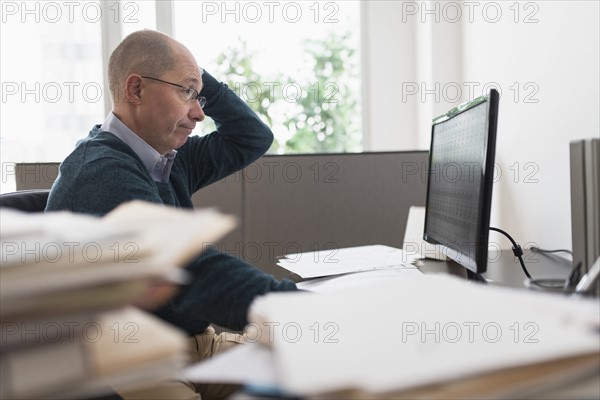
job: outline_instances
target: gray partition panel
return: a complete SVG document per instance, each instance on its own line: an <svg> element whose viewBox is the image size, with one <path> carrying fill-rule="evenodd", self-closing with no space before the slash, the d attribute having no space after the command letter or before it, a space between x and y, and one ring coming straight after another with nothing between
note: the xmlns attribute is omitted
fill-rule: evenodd
<svg viewBox="0 0 600 400"><path fill-rule="evenodd" d="M196 192L191 198L195 208L215 207L223 213L235 216L239 220L236 228L215 245L222 251L240 257L242 256L243 232L242 226L243 222L243 212L242 173L239 172L214 183Z"/></svg>
<svg viewBox="0 0 600 400"><path fill-rule="evenodd" d="M216 207L222 212L236 216L239 222L237 228L216 245L220 250L241 258L279 278L286 276L288 272L276 266L276 258L287 253L372 244L384 244L401 248L410 205L424 206L426 193L426 175L428 151L407 152L265 156L242 171L212 184L196 193L192 198L195 207ZM58 170L58 163L41 164L18 164L16 168L18 190L50 187Z"/></svg>
<svg viewBox="0 0 600 400"><path fill-rule="evenodd" d="M265 156L244 171L244 241L242 254L243 259L280 278L288 273L275 265L277 256L289 253L372 244L384 244L396 247L402 247L409 207L413 205L424 206L426 193L426 171L428 152L363 153L358 154Z"/></svg>
<svg viewBox="0 0 600 400"><path fill-rule="evenodd" d="M15 168L16 190L45 189L50 189L58 174L59 167L60 163L16 163Z"/></svg>

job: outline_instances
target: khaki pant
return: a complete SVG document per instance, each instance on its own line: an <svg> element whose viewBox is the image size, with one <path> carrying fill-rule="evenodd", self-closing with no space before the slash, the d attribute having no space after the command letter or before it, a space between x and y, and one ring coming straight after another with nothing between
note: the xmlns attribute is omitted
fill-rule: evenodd
<svg viewBox="0 0 600 400"><path fill-rule="evenodd" d="M203 400L224 399L239 389L240 385L212 384L206 384L178 381L164 381L146 389L129 392L121 392L117 391L122 398L126 400L198 400ZM216 334L215 329L211 326L203 332L189 338L189 355L191 363L196 363L200 361L208 359L239 344L244 342L243 335L226 332L220 334Z"/></svg>

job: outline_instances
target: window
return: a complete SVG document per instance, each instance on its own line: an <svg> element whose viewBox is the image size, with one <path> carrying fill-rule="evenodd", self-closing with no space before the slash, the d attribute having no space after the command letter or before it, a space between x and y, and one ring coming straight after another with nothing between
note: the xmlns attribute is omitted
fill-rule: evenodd
<svg viewBox="0 0 600 400"><path fill-rule="evenodd" d="M154 1L137 1L121 0L119 9L120 14L118 19L112 19L121 22L121 34L122 38L135 31L142 29L156 29L156 10ZM116 1L112 6L113 10L117 10ZM113 17L116 16L113 12Z"/></svg>
<svg viewBox="0 0 600 400"><path fill-rule="evenodd" d="M0 121L0 134L2 169L2 192L14 190L14 162L60 162L72 149L76 141L85 135L96 121L102 121L104 117L103 90L103 74L101 48L100 8L97 2L7 2L2 2L1 51L1 74L2 109Z"/></svg>
<svg viewBox="0 0 600 400"><path fill-rule="evenodd" d="M241 98L247 102L272 129L276 139L269 152L278 154L291 153L351 152L362 150L361 126L359 30L359 1L296 1L253 2L243 1L204 1L200 2L174 1L174 37L189 47L200 65L220 80L225 81ZM214 130L214 124L208 120L198 128L198 135Z"/></svg>
<svg viewBox="0 0 600 400"><path fill-rule="evenodd" d="M174 36L192 50L199 64L228 85L252 107L273 130L276 138L270 153L354 152L362 150L362 116L361 109L359 1L265 1L175 1L169 2L112 0L108 1L44 2L40 1L3 1L1 19L1 75L0 158L2 165L1 193L14 190L14 162L60 162L71 152L76 142L85 136L94 124L102 122L106 115L106 93L102 38L108 38L112 42L138 29L157 27L156 18L169 19L161 11L172 4ZM203 134L214 130L213 122L208 120L194 133Z"/></svg>

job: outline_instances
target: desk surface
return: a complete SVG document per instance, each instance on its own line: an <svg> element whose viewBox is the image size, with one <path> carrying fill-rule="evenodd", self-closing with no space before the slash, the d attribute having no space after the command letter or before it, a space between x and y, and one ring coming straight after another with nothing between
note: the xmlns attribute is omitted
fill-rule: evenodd
<svg viewBox="0 0 600 400"><path fill-rule="evenodd" d="M600 359L597 354L562 359L547 363L511 368L449 382L429 385L405 391L390 393L377 398L384 399L413 398L455 398L476 397L482 393L506 393L506 397L531 398L568 398L572 399L589 398L600 398L600 376L596 368ZM490 252L488 270L483 276L497 285L525 288L526 277L517 258L515 258L511 250ZM568 277L571 271L570 261L552 254L534 252L527 250L523 256L527 269L534 279L554 279L563 280ZM467 279L466 269L452 261L425 260L419 268L424 274L447 273ZM319 396L317 398L351 398L364 400L373 398L373 394L366 394L358 392L348 392L343 396L336 392L333 397ZM259 399L262 398L241 393L235 399Z"/></svg>
<svg viewBox="0 0 600 400"><path fill-rule="evenodd" d="M487 271L482 274L491 283L513 287L525 287L526 277L517 258L513 254L512 250L503 250L501 251L490 251L488 258L488 262ZM552 254L540 253L529 250L524 250L523 259L526 267L531 275L535 279L566 279L569 275L571 271L571 262L561 257ZM454 275L460 276L466 279L467 275L467 270L453 261L424 260L424 265L419 268L424 274L445 272Z"/></svg>
<svg viewBox="0 0 600 400"><path fill-rule="evenodd" d="M518 260L511 250L489 252L487 271L481 275L495 284L519 288L525 288L527 279ZM538 391L534 391L524 398L552 399L567 398L600 398L600 373L586 376L582 376L575 380L559 383L554 387L541 387ZM571 271L571 262L563 258L553 254L534 252L530 250L524 250L523 260L528 271L534 279L566 279ZM425 260L420 269L424 274L444 272L467 278L467 270L453 261Z"/></svg>
<svg viewBox="0 0 600 400"><path fill-rule="evenodd" d="M561 360L553 364L545 364L543 369L527 366L509 371L512 375L507 373L457 381L442 385L434 385L412 391L394 394L390 397L383 396L382 398L460 398L469 393L476 393L482 387L504 387L518 386L513 384L524 376L539 374L530 378L539 382L527 391L517 391L519 398L557 399L561 398L578 399L582 398L595 399L600 398L600 373L590 371L589 367L582 369L583 373L557 379L566 369L568 361ZM513 255L512 250L490 251L487 272L482 275L494 284L520 288L526 288L526 277L517 258ZM566 279L571 271L571 261L553 254L541 253L525 250L523 256L526 267L534 279ZM466 269L452 261L425 260L419 268L424 274L447 273L467 279ZM240 393L235 400L261 398ZM355 393L348 397L362 400L368 397ZM598 365L597 357L592 359L592 366ZM553 377L548 381L548 375ZM506 396L511 397L510 393Z"/></svg>

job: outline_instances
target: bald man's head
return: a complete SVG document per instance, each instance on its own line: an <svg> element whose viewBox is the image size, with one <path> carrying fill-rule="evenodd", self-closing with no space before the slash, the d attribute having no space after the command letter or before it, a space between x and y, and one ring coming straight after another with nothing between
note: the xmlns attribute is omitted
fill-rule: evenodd
<svg viewBox="0 0 600 400"><path fill-rule="evenodd" d="M114 103L119 98L118 91L124 84L129 75L135 74L159 77L174 67L175 61L173 48L178 43L168 35L156 31L148 30L142 30L130 34L120 43L110 56L108 67L108 75L110 88L113 101Z"/></svg>

